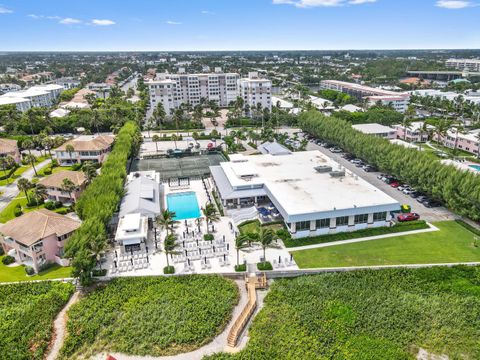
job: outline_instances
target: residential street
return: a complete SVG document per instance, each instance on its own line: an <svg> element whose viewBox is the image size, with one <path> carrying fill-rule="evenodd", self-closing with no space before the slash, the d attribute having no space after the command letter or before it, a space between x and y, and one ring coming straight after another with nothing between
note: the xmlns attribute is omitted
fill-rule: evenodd
<svg viewBox="0 0 480 360"><path fill-rule="evenodd" d="M18 195L19 191L17 187L17 182L19 178L8 185L4 186L0 186L0 192L3 192L0 196L0 211L2 210ZM27 170L23 173L21 177L31 180L34 178L35 174L33 168ZM37 171L45 166L50 163L50 159L48 159L36 165Z"/></svg>

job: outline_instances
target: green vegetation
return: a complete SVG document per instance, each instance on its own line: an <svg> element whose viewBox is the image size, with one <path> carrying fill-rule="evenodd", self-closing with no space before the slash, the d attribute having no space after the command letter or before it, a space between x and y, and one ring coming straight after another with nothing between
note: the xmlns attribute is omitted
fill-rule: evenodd
<svg viewBox="0 0 480 360"><path fill-rule="evenodd" d="M414 149L406 148L400 145L391 144L388 140L361 133L350 127L348 122L332 117L327 117L317 112L310 112L302 113L300 117L300 124L302 129L324 140L338 145L347 151L375 166L384 172L390 173L417 189L430 195L435 199L442 200L450 208L457 213L475 220L480 220L480 179L475 173L462 171L451 165L447 166L437 161L432 161L432 157Z"/></svg>
<svg viewBox="0 0 480 360"><path fill-rule="evenodd" d="M0 266L0 282L15 282L22 281L43 280L71 278L72 267L63 267L57 264L52 265L46 270L42 271L38 274L31 276L27 276L25 269L25 266L15 266L9 267L2 264ZM0 259L4 259L1 255Z"/></svg>
<svg viewBox="0 0 480 360"><path fill-rule="evenodd" d="M339 91L329 89L319 90L318 95L322 98L332 101L336 106L341 106L355 102L356 100L349 95L341 92Z"/></svg>
<svg viewBox="0 0 480 360"><path fill-rule="evenodd" d="M76 212L84 222L76 231L68 241L65 248L65 254L67 258L73 258L72 263L75 277L79 277L82 284L87 284L91 279L91 270L95 267L97 255L104 251L106 244L106 225L117 208L124 193L124 182L127 172L126 168L128 158L137 153L141 140L137 124L133 122L127 122L118 133L113 149L102 166L102 171L85 190L76 204Z"/></svg>
<svg viewBox="0 0 480 360"><path fill-rule="evenodd" d="M245 349L237 354L216 354L206 359L253 359L257 360L278 359L295 359L400 360L415 359L420 347L437 356L444 354L451 359L480 359L480 286L479 281L480 267L456 267L451 268L398 269L359 271L299 277L294 279L276 280L265 300L265 306L256 317L249 331L250 339Z"/></svg>
<svg viewBox="0 0 480 360"><path fill-rule="evenodd" d="M43 359L47 351L52 335L53 321L56 315L67 302L74 290L74 286L68 283L52 282L2 285L0 293L0 339L0 357L4 359L28 360L35 359Z"/></svg>
<svg viewBox="0 0 480 360"><path fill-rule="evenodd" d="M261 227L263 228L270 229L274 231L285 228L284 227L283 222L275 222L263 224L261 224L259 220L250 220L252 221L247 221L239 225L238 227L241 233L245 234L250 233L259 233Z"/></svg>
<svg viewBox="0 0 480 360"><path fill-rule="evenodd" d="M177 277L115 279L105 286L99 287L71 308L67 325L69 335L66 339L61 354L63 359L71 359L83 356L88 356L102 351L113 352L120 352L133 355L145 355L156 356L171 355L191 351L207 343L223 330L231 316L231 312L238 299L238 289L234 282L218 276L183 276Z"/></svg>
<svg viewBox="0 0 480 360"><path fill-rule="evenodd" d="M264 261L266 262L261 262L257 263L257 269L260 271L266 271L273 270L273 266L272 265L269 261Z"/></svg>
<svg viewBox="0 0 480 360"><path fill-rule="evenodd" d="M65 90L60 94L59 99L60 102L67 102L73 99L75 95L80 89L78 88L74 88L66 90Z"/></svg>
<svg viewBox="0 0 480 360"><path fill-rule="evenodd" d="M474 234L452 220L433 224L441 230L439 231L408 235L368 241L292 252L297 265L302 268L363 266L404 264L447 263L480 261L480 248L474 246Z"/></svg>
<svg viewBox="0 0 480 360"><path fill-rule="evenodd" d="M345 120L353 124L375 123L379 123L383 125L389 126L402 123L403 118L404 116L400 113L392 109L388 108L375 106L363 112L355 112L341 111L335 112L335 117Z"/></svg>
<svg viewBox="0 0 480 360"><path fill-rule="evenodd" d="M35 210L41 209L45 207L45 203L42 202L38 205L28 206L28 202L27 199L23 193L19 193L0 213L0 223L5 223L15 218L16 216L16 212L20 209L19 217L22 213L26 213ZM51 210L58 213L68 212L68 208L62 206L58 208ZM29 191L29 195L31 195L33 191Z"/></svg>
<svg viewBox="0 0 480 360"><path fill-rule="evenodd" d="M282 239L286 247L293 247L317 244L337 241L353 239L387 234L417 230L429 228L428 224L422 220L409 222L398 223L391 227L381 227L358 230L358 231L337 233L305 238L293 239L290 237Z"/></svg>

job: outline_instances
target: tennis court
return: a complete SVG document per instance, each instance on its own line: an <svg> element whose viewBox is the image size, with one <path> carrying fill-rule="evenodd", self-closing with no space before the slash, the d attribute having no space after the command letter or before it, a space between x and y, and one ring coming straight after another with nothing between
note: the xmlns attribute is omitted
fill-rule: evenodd
<svg viewBox="0 0 480 360"><path fill-rule="evenodd" d="M217 153L215 154L203 155L180 158L171 158L143 159L133 162L131 171L139 171L154 170L160 173L161 180L165 180L179 178L209 176L210 174L209 166L213 166L217 165L221 162L226 161L222 154Z"/></svg>

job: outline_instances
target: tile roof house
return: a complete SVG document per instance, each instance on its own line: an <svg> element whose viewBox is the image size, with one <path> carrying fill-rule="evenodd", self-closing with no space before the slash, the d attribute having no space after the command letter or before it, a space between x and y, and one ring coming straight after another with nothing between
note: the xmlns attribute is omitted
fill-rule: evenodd
<svg viewBox="0 0 480 360"><path fill-rule="evenodd" d="M106 156L111 150L114 140L114 136L106 135L83 135L68 141L59 147L55 149L56 158L61 166L68 166L77 163L82 163L86 161L97 162L102 162L105 160ZM68 144L73 147L74 151L70 154L67 150Z"/></svg>
<svg viewBox="0 0 480 360"><path fill-rule="evenodd" d="M76 202L86 186L87 179L84 173L81 171L62 170L40 180L38 183L44 185L47 189L48 199L54 201L59 201L63 203L67 203L72 201ZM64 179L69 179L76 186L76 190L70 194L62 190L62 186Z"/></svg>
<svg viewBox="0 0 480 360"><path fill-rule="evenodd" d="M1 138L0 141L0 157L12 156L18 164L21 160L21 156L17 145L17 141L15 140Z"/></svg>
<svg viewBox="0 0 480 360"><path fill-rule="evenodd" d="M0 241L5 252L15 258L17 262L30 266L37 272L43 264L54 262L64 265L68 264L62 259L65 242L69 237L80 225L80 221L53 212L46 209L41 209L27 213L0 226Z"/></svg>

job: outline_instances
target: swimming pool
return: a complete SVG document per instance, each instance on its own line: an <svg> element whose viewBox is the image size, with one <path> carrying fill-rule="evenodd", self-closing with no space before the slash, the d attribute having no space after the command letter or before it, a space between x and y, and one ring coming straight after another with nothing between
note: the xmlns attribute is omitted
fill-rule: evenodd
<svg viewBox="0 0 480 360"><path fill-rule="evenodd" d="M469 167L477 171L480 171L480 165L476 165L472 164L467 166L469 166Z"/></svg>
<svg viewBox="0 0 480 360"><path fill-rule="evenodd" d="M168 210L175 213L175 220L182 220L187 219L196 218L200 217L200 211L197 199L195 192L185 192L181 193L177 193L167 194L167 206Z"/></svg>

